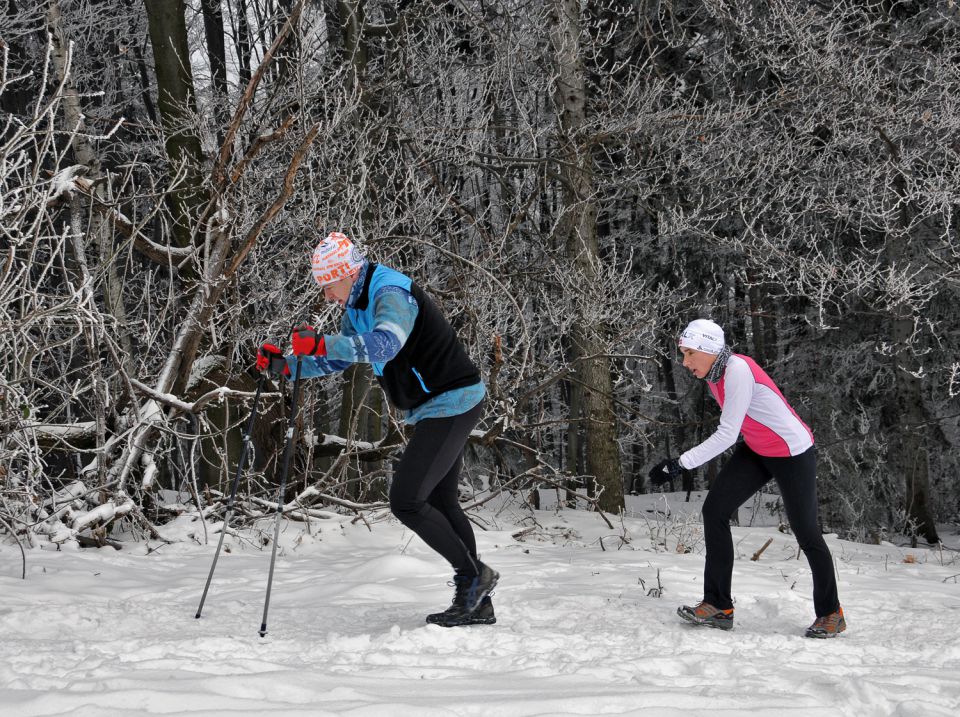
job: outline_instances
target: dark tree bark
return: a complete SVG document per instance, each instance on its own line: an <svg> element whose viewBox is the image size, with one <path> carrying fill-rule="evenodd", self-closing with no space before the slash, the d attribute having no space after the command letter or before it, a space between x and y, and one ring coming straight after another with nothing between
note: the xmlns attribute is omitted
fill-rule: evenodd
<svg viewBox="0 0 960 717"><path fill-rule="evenodd" d="M157 82L157 102L165 136L165 147L173 184L169 196L173 225L173 238L179 247L189 246L195 231L199 207L203 201L201 170L203 159L201 144L194 126L196 119L195 94L191 69L183 0L145 0Z"/></svg>
<svg viewBox="0 0 960 717"><path fill-rule="evenodd" d="M911 306L900 304L894 308L889 324L893 351L891 359L894 387L886 413L889 433L888 464L905 481L907 514L913 531L931 543L939 542L934 516L930 506L929 475L929 460L926 436L929 422L924 402L922 366L916 355L921 349L915 330L917 319ZM922 237L910 235L919 229L912 221L912 211L898 148L881 128L876 128L889 152L891 177L895 196L900 199L899 225L894 233L887 238L886 251L888 265L892 267L919 266L923 260L918 254L926 244Z"/></svg>
<svg viewBox="0 0 960 717"><path fill-rule="evenodd" d="M599 253L592 155L582 136L586 121L586 73L580 51L581 20L578 3L573 0L556 0L552 15L551 39L555 72L554 101L560 129L560 164L558 171L563 183L564 203L559 231L564 240L566 258L577 267L585 282L597 281L595 268ZM596 489L600 496L599 507L604 511L621 512L624 506L623 478L617 439L617 419L613 406L612 370L601 335L602 327L589 326L581 320L574 325L571 337L578 360L576 378L581 383L587 472L596 480ZM572 420L577 421L579 416L570 415Z"/></svg>
<svg viewBox="0 0 960 717"><path fill-rule="evenodd" d="M217 120L218 136L222 144L227 115L228 84L226 62L225 32L221 0L202 0L201 5L205 34L207 52L211 73L211 83Z"/></svg>

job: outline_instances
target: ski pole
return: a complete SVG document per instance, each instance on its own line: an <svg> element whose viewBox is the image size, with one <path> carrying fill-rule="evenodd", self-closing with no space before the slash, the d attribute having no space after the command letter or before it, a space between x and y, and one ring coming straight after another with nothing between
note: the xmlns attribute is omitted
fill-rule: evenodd
<svg viewBox="0 0 960 717"><path fill-rule="evenodd" d="M200 618L205 601L218 560L232 515L235 498L239 482L246 460L250 443L252 430L258 411L258 405L266 377L266 372L262 372L259 377L250 415L244 429L242 450L239 458L236 472L226 506L225 517L218 544L195 618Z"/></svg>
<svg viewBox="0 0 960 717"><path fill-rule="evenodd" d="M301 381L302 356L298 355L296 369L288 428L286 434L286 443L283 456L273 544L261 627L258 634L262 637L266 635L267 629L267 617L269 606L276 558L286 481L294 443L295 426L297 417L299 390Z"/></svg>

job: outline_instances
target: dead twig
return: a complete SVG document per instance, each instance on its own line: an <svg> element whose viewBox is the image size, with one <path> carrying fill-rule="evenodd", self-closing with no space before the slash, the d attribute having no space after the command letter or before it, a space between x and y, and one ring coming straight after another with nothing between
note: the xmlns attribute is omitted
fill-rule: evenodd
<svg viewBox="0 0 960 717"><path fill-rule="evenodd" d="M752 561L758 561L760 557L767 547L773 542L773 538L768 538L767 540L761 548L755 552L751 558Z"/></svg>

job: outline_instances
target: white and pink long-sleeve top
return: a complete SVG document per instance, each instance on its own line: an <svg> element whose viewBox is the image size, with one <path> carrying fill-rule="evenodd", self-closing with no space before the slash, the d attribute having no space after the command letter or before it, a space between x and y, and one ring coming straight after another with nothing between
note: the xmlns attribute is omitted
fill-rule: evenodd
<svg viewBox="0 0 960 717"><path fill-rule="evenodd" d="M754 360L746 356L735 354L730 356L723 375L717 383L707 383L710 391L721 407L720 423L716 431L704 441L681 455L679 461L684 468L691 469L700 466L732 446L741 433L747 446L759 455L770 457L786 457L798 455L809 449L814 443L813 434L789 404L772 380Z"/></svg>

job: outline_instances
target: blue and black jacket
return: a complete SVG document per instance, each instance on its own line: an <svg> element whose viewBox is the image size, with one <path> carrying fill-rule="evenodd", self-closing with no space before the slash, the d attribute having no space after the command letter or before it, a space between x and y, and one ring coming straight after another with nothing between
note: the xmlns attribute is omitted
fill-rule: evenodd
<svg viewBox="0 0 960 717"><path fill-rule="evenodd" d="M387 363L373 363L374 372L390 400L396 407L406 410L412 409L447 391L477 384L481 381L480 373L460 343L452 327L429 296L406 275L384 266L371 263L355 306L345 309L359 334L373 330L375 323L374 309L372 299L384 286L397 286L409 292L417 302L418 310L413 328L399 352Z"/></svg>
<svg viewBox="0 0 960 717"><path fill-rule="evenodd" d="M301 375L307 379L344 370L354 363L369 363L392 404L402 410L407 423L415 423L422 419L458 415L469 410L483 399L485 391L478 369L469 358L450 325L429 296L407 276L386 266L365 262L350 293L342 319L340 333L324 335L327 355L304 357ZM296 356L287 356L291 371L295 368Z"/></svg>

